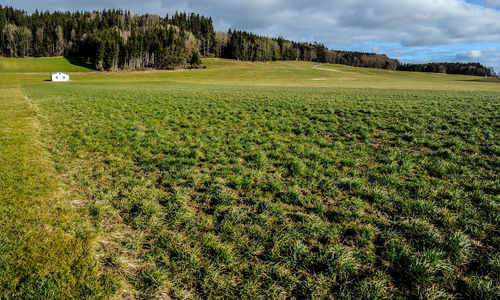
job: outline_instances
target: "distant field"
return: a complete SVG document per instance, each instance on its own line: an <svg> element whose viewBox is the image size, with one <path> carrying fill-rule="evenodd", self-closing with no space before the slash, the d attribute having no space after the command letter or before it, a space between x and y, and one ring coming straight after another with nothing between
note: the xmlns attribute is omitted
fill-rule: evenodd
<svg viewBox="0 0 500 300"><path fill-rule="evenodd" d="M482 82L499 83L500 83L500 78L481 78L479 79L473 79L469 81Z"/></svg>
<svg viewBox="0 0 500 300"><path fill-rule="evenodd" d="M18 73L16 72L25 73L38 72L49 73L61 71L62 72L88 72L93 71L82 59L74 58L76 59L66 58L0 58L0 73L4 72L9 73Z"/></svg>
<svg viewBox="0 0 500 300"><path fill-rule="evenodd" d="M424 73L389 71L378 69L358 68L341 65L326 65L304 62L276 62L262 63L242 62L220 59L204 59L203 63L208 67L203 70L197 70L170 72L128 73L123 72L115 73L80 75L74 76L73 79L80 81L105 82L142 81L169 81L201 84L251 86L284 86L360 88L405 89L452 90L469 90L500 91L500 86L486 82L472 82L466 80L475 80L479 77L458 75L447 75L432 73Z"/></svg>
<svg viewBox="0 0 500 300"><path fill-rule="evenodd" d="M0 237L8 249L0 254L0 294L16 297L67 295L74 289L79 297L194 298L301 298L370 299L399 298L428 299L498 299L500 275L500 188L498 183L500 162L500 87L492 83L464 81L477 77L398 72L294 62L254 63L207 59L203 71L74 74L72 82L55 84L43 81L45 74L0 74L0 83L16 93L4 98L24 113L16 117L19 124L36 121L35 126L24 128L17 134L26 147L36 145L48 162L33 160L31 149L17 153L13 144L3 157L15 166L45 166L39 179L47 178L62 191L55 197L21 168L4 168L9 171L0 181L13 188L0 196L0 221ZM30 231L30 221L39 226L50 222L49 238L32 238L27 249L14 232ZM15 213L26 205L15 200L27 191L20 188L25 181L35 186L37 201L24 213ZM35 264L36 274L23 261L50 262L55 251L65 257L62 273L52 272L58 265ZM12 133L13 114L4 112L0 132L6 140ZM50 205L40 220L32 221L36 208ZM72 242L80 246L75 253L67 250ZM65 237L60 244L53 240L59 234ZM34 108L22 98L26 93Z"/></svg>
<svg viewBox="0 0 500 300"><path fill-rule="evenodd" d="M46 75L31 74L27 76L21 73L49 73L58 71L71 72L91 72L87 74L75 74L71 76L72 81L85 82L180 82L198 84L251 86L284 86L360 88L439 90L500 91L500 85L491 83L480 77L431 73L402 72L377 69L359 68L341 65L326 65L304 62L277 62L261 63L243 62L231 60L206 58L202 63L208 68L197 70L161 71L127 72L107 72L99 73L81 66L84 62L72 61L80 65L72 65L66 58L12 59L0 58L0 79L6 83L11 82L16 82L21 84L41 82L47 79Z"/></svg>

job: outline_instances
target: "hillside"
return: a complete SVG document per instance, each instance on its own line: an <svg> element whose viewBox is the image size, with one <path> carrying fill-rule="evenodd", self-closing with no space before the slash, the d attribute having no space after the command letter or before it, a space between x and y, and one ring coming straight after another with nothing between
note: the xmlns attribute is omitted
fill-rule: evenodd
<svg viewBox="0 0 500 300"><path fill-rule="evenodd" d="M79 58L4 58L0 57L0 73L34 73L45 72L49 73L58 71L65 72L89 72L93 71L85 61Z"/></svg>
<svg viewBox="0 0 500 300"><path fill-rule="evenodd" d="M475 76L449 75L438 73L429 73L394 71L369 68L352 67L343 65L320 64L311 62L282 61L278 62L248 62L215 58L205 58L202 62L207 69L167 71L157 71L153 70L132 72L121 71L99 73L85 67L78 61L78 65L74 65L65 58L0 58L0 78L9 77L9 81L16 80L20 83L39 82L49 78L45 75L22 76L22 73L49 73L57 71L70 72L77 72L71 76L73 81L86 82L122 82L149 81L156 82L169 81L199 84L265 86L341 87L348 88L410 89L441 90L500 91L500 85L493 80L479 79Z"/></svg>

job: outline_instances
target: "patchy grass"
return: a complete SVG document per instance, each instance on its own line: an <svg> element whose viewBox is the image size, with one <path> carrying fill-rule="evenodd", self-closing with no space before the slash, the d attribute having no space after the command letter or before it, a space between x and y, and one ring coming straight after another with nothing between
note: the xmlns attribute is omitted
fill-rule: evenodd
<svg viewBox="0 0 500 300"><path fill-rule="evenodd" d="M469 81L478 77L400 72L298 62L251 63L205 58L206 69L175 72L109 72L72 75L72 83L43 82L56 65L66 72L84 72L60 58L52 59L1 59L0 83L0 298L205 298L337 298L341 299L420 298L499 298L499 140L500 85ZM27 92L34 107L22 99Z"/></svg>
<svg viewBox="0 0 500 300"><path fill-rule="evenodd" d="M461 297L498 298L499 234L499 131L500 93L494 92L400 90L418 76L422 77L414 86L449 88L456 86L449 76L386 73L386 89L322 88L312 86L320 83L305 78L347 75L316 69L305 63L238 64L233 71L219 61L212 61L206 70L173 73L82 75L69 84L27 84L23 87L39 109L43 129L42 136L63 182L79 200L79 212L91 221L98 237L96 249L104 274L119 283L118 296L190 298L288 298L442 298ZM365 85L382 87L381 70L363 70L358 77L371 76ZM493 84L460 82L461 89L491 89ZM271 75L277 79L270 84L285 86L262 86ZM443 82L431 83L435 76L443 76ZM334 67L339 71L351 73L351 68ZM203 85L218 80L225 85ZM262 71L272 67L273 74Z"/></svg>

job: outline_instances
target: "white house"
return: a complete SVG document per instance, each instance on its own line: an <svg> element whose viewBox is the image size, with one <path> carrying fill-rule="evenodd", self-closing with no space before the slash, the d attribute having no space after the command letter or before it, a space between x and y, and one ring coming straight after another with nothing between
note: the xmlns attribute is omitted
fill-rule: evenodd
<svg viewBox="0 0 500 300"><path fill-rule="evenodd" d="M56 82L65 81L69 81L70 79L69 75L61 72L59 72L51 75L51 80Z"/></svg>

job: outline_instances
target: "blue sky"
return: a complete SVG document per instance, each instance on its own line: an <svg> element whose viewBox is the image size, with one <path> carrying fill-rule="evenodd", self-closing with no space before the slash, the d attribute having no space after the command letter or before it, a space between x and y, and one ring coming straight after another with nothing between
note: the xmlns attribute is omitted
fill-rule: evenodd
<svg viewBox="0 0 500 300"><path fill-rule="evenodd" d="M242 29L269 36L281 36L298 41L321 42L333 49L364 51L383 53L406 62L449 61L478 61L500 72L500 0L320 0L187 0L183 1L165 0L88 0L84 1L64 0L0 0L0 4L9 5L29 11L40 10L89 10L109 8L118 8L127 9L134 13L151 13L163 15L178 10L198 13L213 17L217 31L231 28Z"/></svg>

